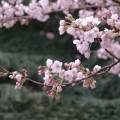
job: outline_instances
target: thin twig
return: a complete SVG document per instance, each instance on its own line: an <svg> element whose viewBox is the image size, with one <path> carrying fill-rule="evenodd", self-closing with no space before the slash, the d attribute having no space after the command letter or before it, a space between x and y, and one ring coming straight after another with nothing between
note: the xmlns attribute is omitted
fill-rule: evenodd
<svg viewBox="0 0 120 120"><path fill-rule="evenodd" d="M120 58L119 58L109 51L110 50L105 49L106 52L108 53L114 58L118 60L120 60Z"/></svg>
<svg viewBox="0 0 120 120"><path fill-rule="evenodd" d="M40 82L38 82L29 78L26 79L26 80L36 84L38 85L42 85L43 87L44 83Z"/></svg>
<svg viewBox="0 0 120 120"><path fill-rule="evenodd" d="M118 4L120 4L120 1L118 0L111 0L114 2Z"/></svg>

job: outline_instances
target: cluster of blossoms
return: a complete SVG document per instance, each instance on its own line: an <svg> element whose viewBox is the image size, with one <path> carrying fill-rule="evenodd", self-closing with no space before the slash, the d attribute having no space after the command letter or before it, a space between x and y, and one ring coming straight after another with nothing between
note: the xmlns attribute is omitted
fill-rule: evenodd
<svg viewBox="0 0 120 120"><path fill-rule="evenodd" d="M32 0L28 5L24 5L23 2L23 0L9 0L7 1L3 1L1 2L0 11L0 27L4 27L9 28L13 26L17 21L21 21L20 22L22 25L27 24L28 24L28 20L31 19L35 19L42 22L46 21L49 17L49 13L56 11L63 10L63 11L68 10L71 6L78 7L78 2L76 2L71 0L67 1L69 0L64 1L66 0L59 0L56 2L51 2L48 0Z"/></svg>
<svg viewBox="0 0 120 120"><path fill-rule="evenodd" d="M43 81L39 84L43 85L47 92L48 96L54 97L58 98L64 87L68 85L72 85L73 86L82 83L84 88L95 88L96 81L91 77L87 77L90 76L93 74L97 74L102 68L100 67L102 66L96 65L91 72L89 69L82 66L80 60L78 59L73 62L67 63L63 63L59 61L56 60L54 61L50 59L49 58L46 62L46 66L40 66L38 69L38 75L42 76L43 77ZM38 83L34 81L29 78L28 79L28 74L26 70L24 69L20 70L22 71L15 71L11 73L10 71L9 76L10 79L14 79L16 82L15 90L16 89L20 89L27 80L29 80L33 82L38 84L39 82Z"/></svg>
<svg viewBox="0 0 120 120"><path fill-rule="evenodd" d="M111 6L109 5L114 4L116 5L114 1L112 0L107 1L103 0L98 0L100 1L94 0L62 0L58 0L55 2L51 2L51 0L31 0L31 1L28 5L24 5L23 2L23 0L6 0L8 1L3 1L1 2L0 11L0 27L4 27L9 28L13 26L17 21L20 21L21 25L27 25L30 19L35 19L39 21L44 22L49 18L51 12L54 12L61 11L65 14L67 14L72 10L81 9L79 8L84 8L83 6L89 5L102 6ZM80 12L79 12L81 17L86 15L86 13L92 14L94 13L93 11L91 12L80 10ZM106 11L101 9L101 10L96 10L98 15L102 16L102 15L100 11L102 10L103 12L103 14L106 14ZM112 10L110 9L109 11L119 11L119 6L117 7L118 9L116 10L113 6Z"/></svg>
<svg viewBox="0 0 120 120"><path fill-rule="evenodd" d="M90 56L91 50L91 44L92 44L97 41L98 42L100 43L100 47L101 47L97 52L99 58L107 59L107 58L111 57L106 51L106 49L113 53L115 53L113 54L119 58L120 58L119 51L120 53L120 45L119 41L114 40L120 35L120 20L118 14L109 14L111 15L107 16L106 21L96 17L92 16L75 19L71 16L73 15L68 15L65 20L61 20L60 23L59 31L61 35L65 32L73 36L74 37L73 44L75 44L78 51L87 58L91 57ZM110 70L111 73L116 74L119 76L120 76L120 64L118 64ZM99 25L104 23L106 22L107 27L103 27L105 28L102 30L100 30Z"/></svg>
<svg viewBox="0 0 120 120"><path fill-rule="evenodd" d="M78 84L76 83L81 82L83 83L83 87L87 87L88 89L88 87L95 88L95 85L96 81L92 79L84 79L89 73L90 75L90 72L88 68L86 69L82 66L81 65L80 60L78 60L78 59L73 62L68 63L64 63L64 64L61 62L56 60L54 61L50 59L49 58L46 62L46 67L44 68L40 66L38 70L38 74L41 76L43 76L44 84L44 86L51 86L51 89L47 91L49 96L54 96L59 95L60 92L62 92L62 87L65 87L63 86L69 84L73 85ZM102 68L99 66L95 66L93 70L95 72L96 72Z"/></svg>
<svg viewBox="0 0 120 120"><path fill-rule="evenodd" d="M97 52L98 58L107 59L112 57L107 53L106 53L105 49L109 50L112 54L113 52L116 57L117 55L117 58L120 58L120 53L119 55L120 51L120 45L119 41L115 40L116 37L119 37L120 33L120 19L118 15L117 14L113 14L110 18L108 18L106 22L108 22L106 23L112 27L110 28L114 28L112 30L110 29L111 30L106 30L106 34L102 34L101 39L102 40L101 43L101 47ZM110 73L120 76L120 64L117 64L117 65L111 68ZM114 61L116 61L116 58L114 58Z"/></svg>
<svg viewBox="0 0 120 120"><path fill-rule="evenodd" d="M75 44L77 49L81 54L85 55L86 58L89 58L90 56L90 50L89 45L94 42L95 38L97 38L99 34L99 29L97 27L98 24L99 26L100 22L97 18L95 18L92 16L84 18L79 18L75 20L73 19L71 15L69 15L65 18L67 19L66 21L62 20L60 21L60 25L59 30L60 34L64 34L62 33L66 32L74 37L73 44Z"/></svg>
<svg viewBox="0 0 120 120"><path fill-rule="evenodd" d="M18 72L19 71L15 71L11 73L10 72L9 78L12 79L16 80L16 84L15 89L21 89L21 88L26 80L26 79L28 76L27 71L23 69L24 70L22 70Z"/></svg>

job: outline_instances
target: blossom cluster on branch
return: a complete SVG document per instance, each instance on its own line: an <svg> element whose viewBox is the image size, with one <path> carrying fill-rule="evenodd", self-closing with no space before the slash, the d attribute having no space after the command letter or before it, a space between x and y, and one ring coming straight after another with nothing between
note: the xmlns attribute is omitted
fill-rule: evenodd
<svg viewBox="0 0 120 120"><path fill-rule="evenodd" d="M79 85L81 82L83 85L83 87L88 88L95 88L96 84L96 82L93 77L101 75L106 73L107 72L108 72L117 65L120 64L120 59L117 57L112 53L106 49L106 51L110 56L115 58L117 59L116 62L114 62L110 64L103 67L96 65L91 70L88 68L86 68L82 65L80 60L78 59L73 62L68 63L64 63L57 60L55 60L47 59L46 64L46 66L39 66L38 69L38 75L42 77L44 79L41 81L37 81L30 78L27 71L24 69L23 69L19 71L15 71L11 72L3 68L0 68L0 77L4 77L8 76L11 79L15 80L16 83L15 88L16 89L21 89L25 82L29 81L35 84L42 86L49 96L54 98L57 99L60 97L60 93L61 93L64 87L68 86L72 86Z"/></svg>
<svg viewBox="0 0 120 120"><path fill-rule="evenodd" d="M103 17L103 13L105 17L109 12L118 12L120 9L119 5L115 2L111 0L90 0L58 0L55 2L51 2L51 0L31 0L31 1L28 5L24 5L23 2L23 0L7 0L1 2L0 11L0 25L1 29L3 27L9 28L13 26L14 26L17 21L20 21L21 25L28 24L30 19L35 19L41 22L45 22L50 17L50 13L55 12L61 11L62 12L65 14L67 14L71 11L73 11L77 9L80 9L79 14L81 16L88 16L88 15L96 13L96 15L101 16ZM93 11L92 8L99 8ZM87 10L80 10L83 9L89 9L89 11ZM109 7L109 9L104 9L107 7Z"/></svg>
<svg viewBox="0 0 120 120"><path fill-rule="evenodd" d="M107 58L111 57L106 51L105 49L107 49L113 53L119 58L120 58L120 53L119 55L120 49L120 45L119 41L116 41L115 38L119 36L120 36L120 19L118 15L116 14L109 14L111 15L107 16L105 20L103 20L93 16L91 16L83 18L74 19L72 16L73 15L68 15L65 20L61 20L59 30L60 34L64 34L65 32L74 37L73 44L75 44L78 51L87 58L90 58L91 48L90 46L96 41L100 43L100 47L101 47L97 52L99 58L107 59ZM110 72L115 73L113 74L118 74L120 77L120 64L119 64L112 68ZM104 27L104 29L102 30L100 30L99 25L103 23L107 23L105 24L109 27Z"/></svg>
<svg viewBox="0 0 120 120"><path fill-rule="evenodd" d="M46 91L47 91L48 95L53 97L58 98L64 87L69 86L74 86L82 83L83 87L90 88L95 88L96 80L95 82L94 77L100 75L104 74L108 72L120 76L120 44L118 39L120 35L120 2L116 0L57 0L53 2L49 0L33 0L27 5L23 4L22 0L9 0L1 2L0 11L0 28L4 27L9 28L15 25L15 23L19 21L21 25L28 24L30 19L35 19L41 22L45 22L50 16L50 13L62 11L65 15L65 20L60 20L60 25L58 29L60 34L61 35L66 33L73 37L73 43L80 54L84 56L85 58L89 59L91 54L93 50L91 50L91 45L96 43L96 42L100 44L100 47L96 51L98 58L107 60L112 58L114 63L101 67L103 66L96 65L91 69L87 68L82 65L81 60L78 59L73 62L68 63L64 63L57 60L53 60L49 59L46 61L46 66L39 66L38 71L38 75L44 78L40 81L32 80L29 76L27 70L23 69L19 71L15 71L11 72L3 69L0 72L0 77L10 76L8 78L15 80L16 84L15 89L19 89L23 86L26 81L29 81L39 85L43 86ZM72 13L77 10L78 12L78 18L74 20Z"/></svg>

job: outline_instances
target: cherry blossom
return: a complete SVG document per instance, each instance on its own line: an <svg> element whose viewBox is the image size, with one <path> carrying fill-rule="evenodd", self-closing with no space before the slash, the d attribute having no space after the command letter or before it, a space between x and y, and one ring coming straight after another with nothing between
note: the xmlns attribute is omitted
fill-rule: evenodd
<svg viewBox="0 0 120 120"><path fill-rule="evenodd" d="M47 92L48 96L58 99L64 87L69 86L78 85L82 84L84 88L90 88L92 89L96 87L96 81L93 77L107 73L116 75L120 78L120 43L117 39L120 35L120 2L112 0L58 0L54 1L46 0L31 0L26 6L22 0L7 0L1 2L0 11L0 28L4 27L8 29L14 26L18 21L22 25L28 25L30 20L34 19L40 22L46 22L50 17L52 12L61 12L64 14L65 18L59 21L59 26L58 30L60 35L62 35L66 33L72 37L73 43L80 54L80 58L83 56L88 59L90 58L93 52L97 54L98 59L103 59L105 60L112 59L112 63L108 65L102 66L96 64L92 69L88 68L82 65L82 61L81 59L77 59L71 62L67 62L63 63L62 61L54 60L47 58L45 66L38 66L38 74L43 80L36 81L30 78L26 70L24 69L17 71L11 72L6 70L0 72L0 77L4 77L9 76L9 78L15 80L16 83L15 88L20 89L24 84L27 81L40 85L45 88L46 92ZM50 32L46 32L42 31L41 35L42 34L46 36L47 38L52 39L54 38L54 33ZM96 50L92 50L92 45L96 43L100 45ZM74 12L78 12L78 16L75 20L74 16Z"/></svg>

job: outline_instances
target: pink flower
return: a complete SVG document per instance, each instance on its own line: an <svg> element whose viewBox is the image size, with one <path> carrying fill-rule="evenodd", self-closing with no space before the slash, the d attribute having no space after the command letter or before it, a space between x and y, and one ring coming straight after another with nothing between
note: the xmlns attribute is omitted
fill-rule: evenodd
<svg viewBox="0 0 120 120"><path fill-rule="evenodd" d="M53 63L53 61L51 59L47 59L46 64L46 65L49 69Z"/></svg>
<svg viewBox="0 0 120 120"><path fill-rule="evenodd" d="M61 70L62 66L62 62L60 62L56 60L56 62L55 60L51 67L53 73L59 73Z"/></svg>
<svg viewBox="0 0 120 120"><path fill-rule="evenodd" d="M61 36L65 31L65 27L64 26L60 26L59 28L59 32Z"/></svg>
<svg viewBox="0 0 120 120"><path fill-rule="evenodd" d="M95 65L94 69L93 67L93 72L96 72L100 70L101 68L101 66L97 65Z"/></svg>
<svg viewBox="0 0 120 120"><path fill-rule="evenodd" d="M76 30L74 30L76 29L72 27L68 27L67 32L69 34L74 36Z"/></svg>
<svg viewBox="0 0 120 120"><path fill-rule="evenodd" d="M62 88L59 84L59 86L57 86L57 91L58 93L62 92Z"/></svg>

